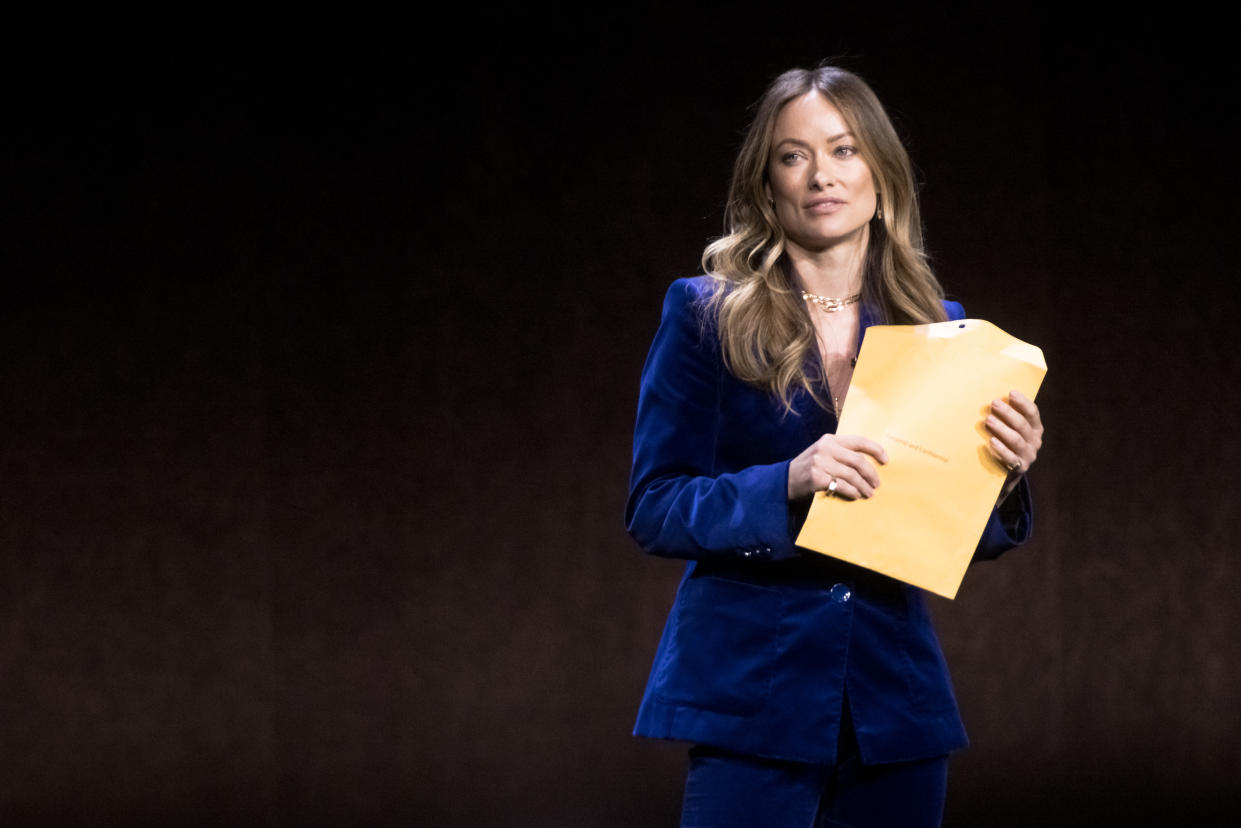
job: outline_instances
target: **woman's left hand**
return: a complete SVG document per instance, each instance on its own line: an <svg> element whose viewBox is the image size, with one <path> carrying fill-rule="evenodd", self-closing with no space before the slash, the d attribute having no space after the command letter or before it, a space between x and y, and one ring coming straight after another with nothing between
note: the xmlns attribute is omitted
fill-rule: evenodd
<svg viewBox="0 0 1241 828"><path fill-rule="evenodd" d="M1004 499L1015 487L1020 478L1035 461L1041 447L1044 430L1037 405L1029 398L1015 390L1009 393L1008 401L995 399L991 406L991 412L985 420L985 428L992 435L988 445L992 453L1009 471L1000 499Z"/></svg>

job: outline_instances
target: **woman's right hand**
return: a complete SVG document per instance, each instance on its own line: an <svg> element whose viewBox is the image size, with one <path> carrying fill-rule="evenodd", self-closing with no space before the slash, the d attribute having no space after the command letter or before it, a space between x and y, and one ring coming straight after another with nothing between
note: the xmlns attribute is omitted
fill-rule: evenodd
<svg viewBox="0 0 1241 828"><path fill-rule="evenodd" d="M858 435L825 434L790 462L788 476L788 498L792 501L809 497L818 491L828 490L832 480L836 481L835 494L848 499L869 498L881 483L873 460L885 465L888 460L886 450L877 442Z"/></svg>

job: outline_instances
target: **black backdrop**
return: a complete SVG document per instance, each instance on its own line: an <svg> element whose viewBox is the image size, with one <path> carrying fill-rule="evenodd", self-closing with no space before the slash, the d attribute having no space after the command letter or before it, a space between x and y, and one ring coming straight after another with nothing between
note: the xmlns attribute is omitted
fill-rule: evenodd
<svg viewBox="0 0 1241 828"><path fill-rule="evenodd" d="M194 822L620 826L676 824L684 747L633 740L628 733L680 566L644 557L622 529L636 381L668 281L695 272L702 244L720 231L722 193L748 106L777 71L834 57L869 79L889 108L917 164L931 251L943 284L969 311L1045 348L1050 370L1040 398L1049 434L1035 470L1036 541L969 574L957 600L933 603L973 744L953 761L948 825L1088 825L1107 814L1208 824L1241 811L1241 690L1237 665L1238 411L1235 107L1216 21L1171 17L1091 23L1051 10L986 18L938 10L907 14L796 8L728 22L657 9L545 15L526 9L463 12L420 24L323 20L296 29L227 20L218 30L165 28L147 41L15 31L7 58L0 446L0 819L7 824Z"/></svg>

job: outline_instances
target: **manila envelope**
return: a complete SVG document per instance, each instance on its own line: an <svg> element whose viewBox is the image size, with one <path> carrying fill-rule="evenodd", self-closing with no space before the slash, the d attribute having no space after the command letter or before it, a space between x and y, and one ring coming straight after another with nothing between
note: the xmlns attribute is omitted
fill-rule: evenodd
<svg viewBox="0 0 1241 828"><path fill-rule="evenodd" d="M983 421L993 399L1005 399L1014 388L1033 400L1047 370L1042 351L983 320L970 319L919 325L873 326L867 329L836 433L863 435L884 445L890 462L878 467L881 484L872 498L850 501L817 492L796 544L856 564L949 598L954 598L1006 478L1007 469L989 453Z"/></svg>

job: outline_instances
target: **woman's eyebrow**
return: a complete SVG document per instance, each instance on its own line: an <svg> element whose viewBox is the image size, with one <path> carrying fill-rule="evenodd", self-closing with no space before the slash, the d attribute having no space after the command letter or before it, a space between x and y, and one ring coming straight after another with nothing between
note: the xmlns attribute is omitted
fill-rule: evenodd
<svg viewBox="0 0 1241 828"><path fill-rule="evenodd" d="M775 145L778 146L788 143L792 143L806 146L810 146L809 142L799 138L787 137L778 141ZM837 135L831 136L826 139L826 143L834 143L845 138L850 138L854 136L850 131L846 131Z"/></svg>

